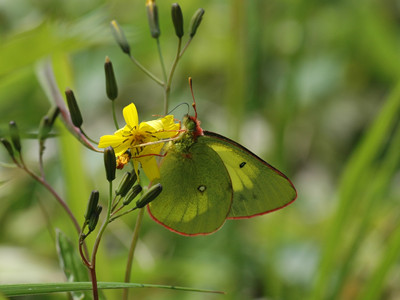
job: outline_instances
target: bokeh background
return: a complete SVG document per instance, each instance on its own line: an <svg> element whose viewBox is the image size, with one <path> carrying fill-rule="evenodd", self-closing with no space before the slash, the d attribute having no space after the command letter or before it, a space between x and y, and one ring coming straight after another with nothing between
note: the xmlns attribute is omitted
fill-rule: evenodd
<svg viewBox="0 0 400 300"><path fill-rule="evenodd" d="M135 289L130 293L133 299L399 299L400 207L400 88L398 84L400 72L400 2L395 0L299 1L181 0L186 27L198 7L206 9L203 21L193 41L178 66L172 85L170 108L192 100L186 78L192 76L199 115L203 128L220 133L239 142L259 155L291 178L298 190L298 200L284 209L265 216L239 221L227 221L221 230L209 236L185 237L172 233L152 221L146 213L133 267L132 281L223 290L227 295L209 295L169 290ZM137 105L140 119L147 120L163 112L162 90L128 60L113 40L108 22L115 18L126 32L134 57L160 77L161 73L155 40L150 37L144 0L0 0L0 136L7 136L8 121L15 120L24 136L23 151L26 161L37 171L37 142L34 138L40 120L52 106L37 77L44 60L52 61L61 92L68 86L74 90L84 116L84 129L94 139L114 131L110 102L105 95L103 67L105 55L112 59L119 85L118 111L133 101ZM70 221L48 192L19 170L9 166L10 160L4 148L0 157L0 283L51 282L64 280L55 249L54 228L60 228L76 244L77 236ZM81 222L91 189L98 189L106 202L107 184L104 176L102 156L86 149L67 133L58 120L55 128L60 137L48 140L45 158L47 179L68 202ZM99 253L98 276L100 281L123 281L127 253L136 215L131 214L110 225ZM170 16L171 0L158 3L161 31L161 44L167 68L171 66L177 44ZM67 295L51 295L24 299L66 299ZM187 112L184 105L173 111L178 119ZM107 291L109 299L120 299L120 291Z"/></svg>

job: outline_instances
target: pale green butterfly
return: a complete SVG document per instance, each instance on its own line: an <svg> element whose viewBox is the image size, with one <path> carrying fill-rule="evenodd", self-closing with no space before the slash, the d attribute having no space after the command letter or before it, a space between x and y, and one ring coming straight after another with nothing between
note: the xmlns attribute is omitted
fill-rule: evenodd
<svg viewBox="0 0 400 300"><path fill-rule="evenodd" d="M148 206L149 213L154 220L170 230L183 235L205 235L216 231L223 225L226 219L232 219L249 218L278 210L292 203L297 197L296 189L290 180L281 172L241 145L225 137L215 133L203 130L197 118L196 106L194 101L195 116L186 116L183 121L184 131L179 138L171 142L168 146L166 156L162 159L160 169L160 182L164 191L152 202Z"/></svg>

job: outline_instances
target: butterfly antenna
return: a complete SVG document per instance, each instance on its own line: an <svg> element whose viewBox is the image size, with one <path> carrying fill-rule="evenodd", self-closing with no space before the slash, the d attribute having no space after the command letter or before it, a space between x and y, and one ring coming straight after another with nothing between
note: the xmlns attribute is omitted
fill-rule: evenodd
<svg viewBox="0 0 400 300"><path fill-rule="evenodd" d="M186 105L188 109L188 114L189 112L189 104L185 102L183 102L177 105L172 109L168 112L168 114L172 114L173 112L174 111L182 105Z"/></svg>
<svg viewBox="0 0 400 300"><path fill-rule="evenodd" d="M193 100L193 104L192 105L194 109L195 113L195 118L197 121L197 112L195 99L192 86L192 79L193 78L189 77L189 84Z"/></svg>

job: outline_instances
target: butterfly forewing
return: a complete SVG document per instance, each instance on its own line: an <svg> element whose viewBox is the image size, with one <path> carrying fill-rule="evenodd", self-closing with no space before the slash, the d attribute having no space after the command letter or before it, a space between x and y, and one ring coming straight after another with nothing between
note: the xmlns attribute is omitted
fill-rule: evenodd
<svg viewBox="0 0 400 300"><path fill-rule="evenodd" d="M161 177L160 182L163 188L162 192L153 202L149 204L149 212L154 219L171 230L186 235L206 234L216 231L225 221L230 210L232 202L232 186L229 174L221 158L215 151L206 145L201 143L194 143L190 148L189 152L180 152L174 147L169 150L166 156L163 160L160 169Z"/></svg>
<svg viewBox="0 0 400 300"><path fill-rule="evenodd" d="M291 181L282 173L245 148L239 144L227 138L215 133L204 131L204 136L198 137L198 144L205 144L209 146L218 153L225 165L229 173L233 189L233 200L231 209L228 218L247 218L266 213L282 208L296 199L297 193Z"/></svg>

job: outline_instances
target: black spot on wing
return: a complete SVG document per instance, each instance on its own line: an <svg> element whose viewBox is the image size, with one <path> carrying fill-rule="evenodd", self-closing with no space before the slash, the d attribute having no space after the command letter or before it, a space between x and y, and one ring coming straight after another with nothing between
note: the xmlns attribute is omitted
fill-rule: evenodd
<svg viewBox="0 0 400 300"><path fill-rule="evenodd" d="M207 187L204 185L199 185L201 186L197 186L199 187L197 188L199 192L203 193L206 189Z"/></svg>
<svg viewBox="0 0 400 300"><path fill-rule="evenodd" d="M246 162L241 162L243 163L240 163L239 167L242 168L246 165Z"/></svg>

